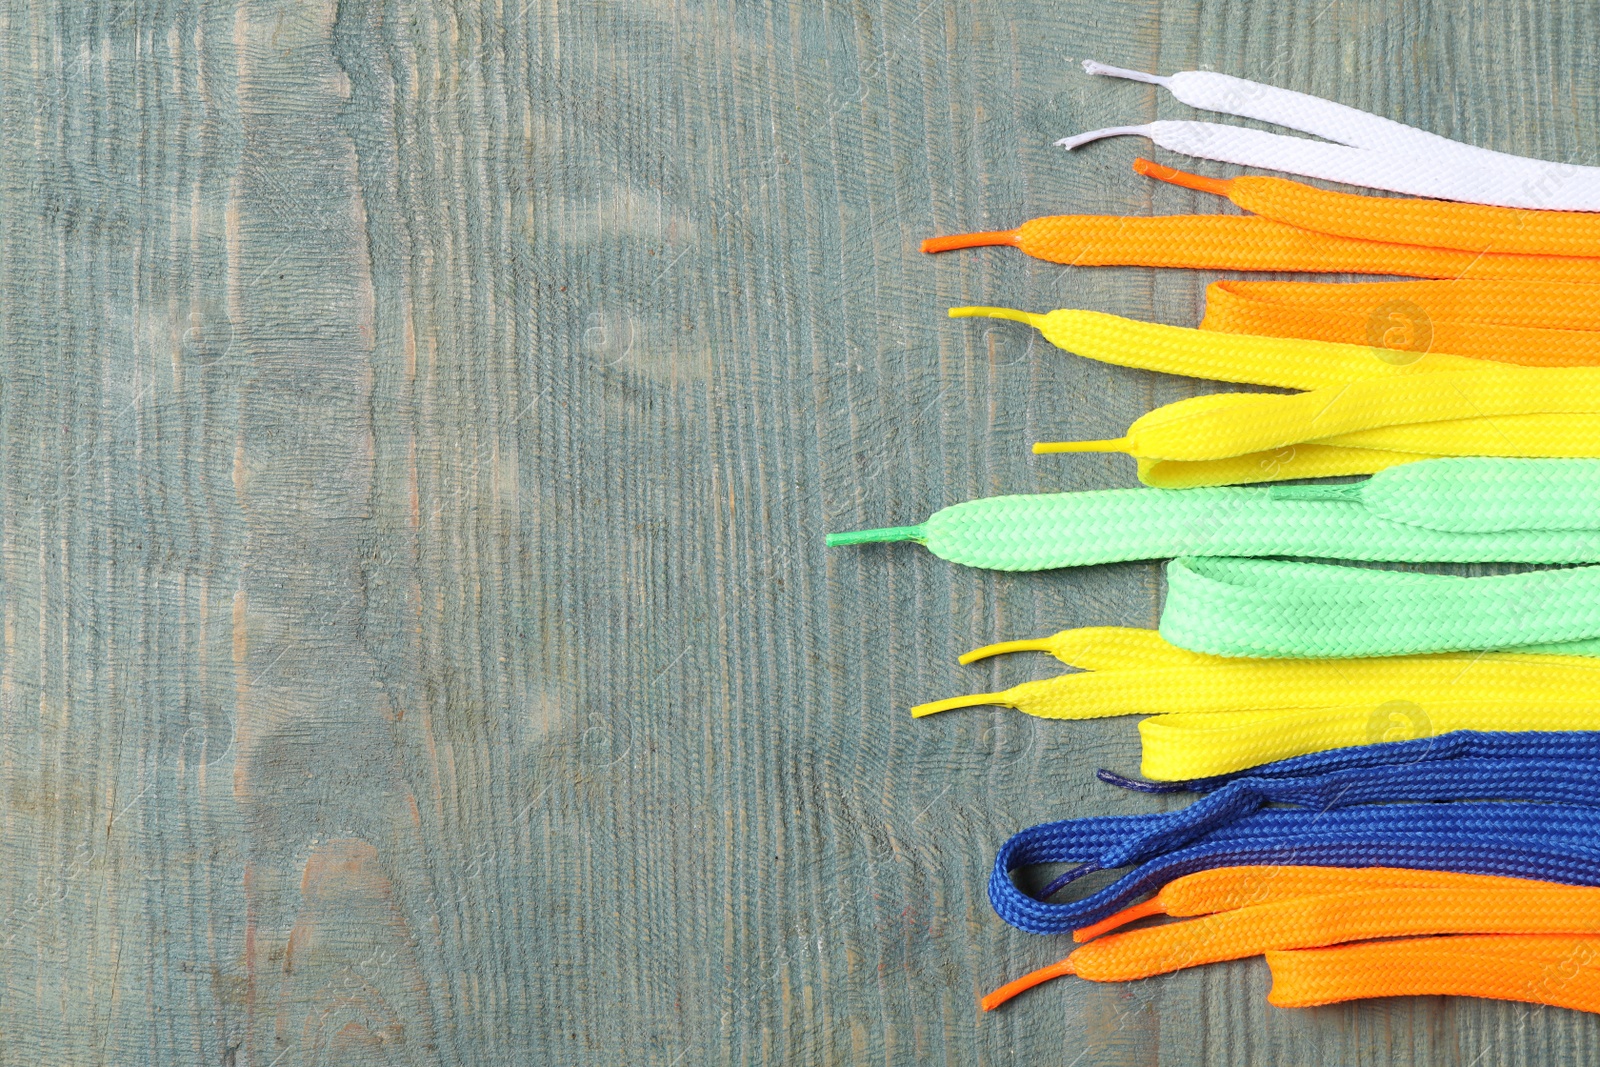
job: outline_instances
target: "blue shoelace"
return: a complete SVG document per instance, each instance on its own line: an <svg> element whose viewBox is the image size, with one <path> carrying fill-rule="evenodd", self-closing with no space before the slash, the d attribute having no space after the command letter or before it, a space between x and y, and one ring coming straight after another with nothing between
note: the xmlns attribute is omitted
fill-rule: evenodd
<svg viewBox="0 0 1600 1067"><path fill-rule="evenodd" d="M1000 849L990 881L990 900L999 916L1020 929L1041 934L1062 934L1105 918L1175 878L1204 869L1243 864L1293 864L1335 866L1388 866L1522 877L1581 885L1600 885L1600 748L1592 733L1546 734L1462 734L1424 741L1365 747L1366 756L1344 750L1280 762L1224 784L1181 811L1148 815L1099 817L1042 824L1017 833ZM1107 887L1072 903L1048 903L1048 896L1088 873L1134 868ZM1011 873L1033 865L1079 863L1033 898L1014 885ZM1269 802L1301 805L1295 810L1262 810Z"/></svg>

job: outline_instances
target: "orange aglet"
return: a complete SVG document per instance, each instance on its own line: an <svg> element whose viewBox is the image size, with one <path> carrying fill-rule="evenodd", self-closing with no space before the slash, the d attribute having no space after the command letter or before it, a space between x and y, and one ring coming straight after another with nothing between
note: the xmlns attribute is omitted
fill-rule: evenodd
<svg viewBox="0 0 1600 1067"><path fill-rule="evenodd" d="M930 238L921 242L921 251L925 253L936 253L967 248L1008 245L1015 246L1019 241L1018 230L981 232Z"/></svg>
<svg viewBox="0 0 1600 1067"><path fill-rule="evenodd" d="M1075 974L1070 957L1025 975L997 989L980 999L980 1004L983 1011L993 1011L1002 1004L1025 991L1054 978Z"/></svg>
<svg viewBox="0 0 1600 1067"><path fill-rule="evenodd" d="M1167 914L1161 900L1157 897L1128 907L1098 922L1074 931L1073 935L1074 941L1081 943L1089 941L1129 923L1145 917Z"/></svg>
<svg viewBox="0 0 1600 1067"><path fill-rule="evenodd" d="M1199 191L1227 197L1231 193L1232 181L1228 179L1216 179L1183 171L1141 158L1136 158L1132 168L1139 174L1164 182Z"/></svg>

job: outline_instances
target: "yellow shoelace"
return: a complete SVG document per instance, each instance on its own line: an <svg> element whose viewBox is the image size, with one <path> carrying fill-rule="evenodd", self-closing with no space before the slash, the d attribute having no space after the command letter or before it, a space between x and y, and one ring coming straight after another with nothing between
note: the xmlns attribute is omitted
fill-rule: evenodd
<svg viewBox="0 0 1600 1067"><path fill-rule="evenodd" d="M916 718L962 707L999 705L1048 719L1081 719L1148 714L1139 726L1143 749L1141 773L1152 780L1181 781L1228 774L1277 760L1335 748L1440 735L1457 730L1557 731L1600 728L1600 662L1590 657L1513 653L1451 654L1336 660L1279 660L1227 658L1185 651L1164 641L1156 631L1111 627L1069 629L1043 639L1002 642L962 655L963 665L1006 652L1043 651L1081 670L995 692L938 700L911 709Z"/></svg>
<svg viewBox="0 0 1600 1067"><path fill-rule="evenodd" d="M1061 310L1042 315L997 308L952 308L951 317L994 316L1034 325L1056 346L1105 362L1210 379L1307 390L1295 395L1236 393L1212 394L1170 404L1136 420L1121 439L1036 444L1035 452L1119 451L1136 457L1145 484L1174 488L1375 472L1398 463L1440 456L1567 457L1600 458L1600 367L1520 367L1440 353L1424 354L1409 362L1394 362L1369 347L1292 339L1224 334L1138 322L1096 312Z"/></svg>

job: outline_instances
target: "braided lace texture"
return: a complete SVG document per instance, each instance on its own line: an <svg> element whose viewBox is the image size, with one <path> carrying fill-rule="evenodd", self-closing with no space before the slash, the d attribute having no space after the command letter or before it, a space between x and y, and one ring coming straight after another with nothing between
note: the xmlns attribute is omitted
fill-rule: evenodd
<svg viewBox="0 0 1600 1067"><path fill-rule="evenodd" d="M1589 936L1528 935L1477 935L1366 943L1293 951L1268 951L1265 955L1274 980L1267 1002L1280 1007L1305 1007L1373 997L1412 995L1458 995L1542 1004L1600 1013L1600 938Z"/></svg>
<svg viewBox="0 0 1600 1067"><path fill-rule="evenodd" d="M1210 792L1244 775L1252 779L1305 778L1336 771L1407 765L1420 762L1468 759L1480 760L1561 761L1600 760L1600 731L1586 730L1537 732L1462 730L1402 740L1376 741L1280 759L1235 772L1150 784L1132 780L1105 770L1096 773L1102 781L1143 792ZM1424 657L1424 661L1472 662L1456 657Z"/></svg>
<svg viewBox="0 0 1600 1067"><path fill-rule="evenodd" d="M1548 284L1594 282L1600 261L1600 220L1558 211L1535 211L1334 193L1278 178L1248 176L1231 179L1210 179L1139 159L1133 169L1159 180L1227 197L1254 216L1202 215L1139 217L1068 215L1038 217L1012 230L937 237L922 242L927 253L1008 244L1035 258L1081 266L1126 265L1174 268L1324 272L1342 271L1482 282L1490 280L1541 280Z"/></svg>
<svg viewBox="0 0 1600 1067"><path fill-rule="evenodd" d="M1450 832L1472 823L1483 829L1486 849L1499 844L1490 839L1524 825L1562 826L1562 819L1546 819L1555 809L1521 805L1390 805L1389 801L1521 800L1561 806L1581 823L1594 818L1600 795L1594 772L1600 744L1594 734L1463 734L1427 744L1401 742L1283 762L1219 785L1189 808L1152 816L1104 816L1038 825L1016 835L999 851L989 897L1004 919L1035 933L1063 933L1068 928L1092 928L1088 935L1126 923L1137 915L1112 918L1138 895L1188 874L1233 864L1209 860L1237 846L1279 858L1256 861L1283 864L1342 865L1311 857L1319 848L1344 849L1365 833L1378 853L1411 855L1397 863L1369 857L1356 864L1538 878L1592 886L1595 881L1551 875L1558 865L1517 871L1426 860L1455 854L1406 850L1402 832L1407 811ZM1145 864L1101 891L1073 904L1045 904L1046 897L1082 874L1134 864ZM1011 883L1011 873L1030 864L1085 863L1057 880L1034 900ZM1286 881L1265 887L1248 880L1218 898L1224 908L1246 899L1278 899L1303 881ZM1287 842L1295 825L1307 827L1306 853L1296 860L1287 849L1262 844L1282 832ZM1268 802L1299 805L1302 811L1261 811ZM1180 904L1173 916L1206 912L1200 904ZM1184 894L1181 886L1162 892L1163 907ZM1211 875L1197 885L1218 886L1229 877ZM1410 828L1426 835L1430 824L1419 823ZM1493 822L1497 810L1511 822Z"/></svg>
<svg viewBox="0 0 1600 1067"><path fill-rule="evenodd" d="M1157 487L1174 488L1374 472L1400 463L1438 456L1600 457L1594 415L1600 412L1600 367L1525 367L1430 352L1408 363L1392 363L1369 347L1279 338L1224 334L1135 322L1093 312L1059 311L1041 315L996 308L957 308L950 315L1009 318L1036 326L1055 345L1104 362L1220 380L1307 390L1299 394L1219 393L1179 401L1141 416L1119 440L1036 444L1035 452L1117 451L1138 458L1140 479Z"/></svg>
<svg viewBox="0 0 1600 1067"><path fill-rule="evenodd" d="M1156 897L1073 935L1083 945L1062 961L1006 985L980 1002L989 1011L1018 993L1053 977L1069 973L1094 981L1128 981L1220 961L1247 958L1267 951L1317 947L1376 938L1448 934L1600 934L1600 889L1511 878L1384 868L1326 868L1280 866L1224 868L1192 874L1166 885ZM1108 934L1107 930L1151 915L1202 916L1188 921Z"/></svg>
<svg viewBox="0 0 1600 1067"><path fill-rule="evenodd" d="M1218 281L1209 285L1201 330L1370 346L1399 360L1426 351L1534 366L1592 366L1600 362L1600 287L1581 284L1464 281L1351 283Z"/></svg>
<svg viewBox="0 0 1600 1067"><path fill-rule="evenodd" d="M1304 94L1211 72L1185 71L1163 78L1085 61L1088 73L1132 78L1161 85L1181 101L1197 108L1262 120L1323 137L1332 144L1208 122L1166 121L1094 131L1056 142L1069 149L1106 136L1141 135L1170 150L1188 155L1432 198L1520 208L1600 211L1600 169L1526 158L1468 145L1349 107Z"/></svg>
<svg viewBox="0 0 1600 1067"><path fill-rule="evenodd" d="M1507 774L1504 762L1488 768L1488 780L1475 780L1460 760L1436 767L1420 764L1368 774L1361 788L1330 795L1318 791L1313 780L1277 792L1256 780L1236 781L1180 811L1165 814L1093 817L1041 824L1016 833L998 851L989 886L990 902L1001 919L1029 933L1057 934L1096 924L1178 877L1220 866L1288 864L1345 867L1381 866L1526 878L1575 885L1600 885L1600 810L1600 785L1594 784L1592 761L1527 765L1524 774ZM1050 904L1047 898L1083 874L1131 868L1109 885L1076 901ZM1011 879L1017 870L1056 864L1079 864L1035 896L1023 892ZM1268 800L1299 795L1327 800L1328 807L1263 809ZM1447 799L1493 795L1496 802L1438 803ZM1565 778L1538 773L1538 767L1564 772Z"/></svg>
<svg viewBox="0 0 1600 1067"><path fill-rule="evenodd" d="M1600 217L1569 212L1528 210L1417 199L1366 196L1330 191L1281 178L1249 175L1217 180L1136 158L1133 170L1151 178L1227 198L1240 208L1281 223L1327 235L1369 241L1481 253L1591 257L1600 255Z"/></svg>
<svg viewBox="0 0 1600 1067"><path fill-rule="evenodd" d="M1103 769L1097 773L1101 781L1142 792L1210 792L1240 777L1296 777L1348 769L1463 758L1516 758L1520 760L1597 760L1600 756L1600 716L1592 699L1563 707L1539 707L1541 696L1528 700L1510 694L1483 706L1483 715L1501 728L1452 725L1449 704L1422 705L1403 699L1372 705L1365 710L1365 731L1351 730L1347 741L1285 755L1275 753L1266 759L1242 742L1223 752L1189 756L1176 744L1161 754L1169 773L1144 783ZM1180 741L1201 745L1222 739L1194 731ZM1436 724L1427 707L1443 713L1443 720ZM1230 741L1246 731L1233 731ZM1241 757L1257 758L1252 764ZM1456 659L1465 668L1470 663Z"/></svg>
<svg viewBox="0 0 1600 1067"><path fill-rule="evenodd" d="M1116 490L1008 496L975 500L942 509L920 526L831 535L828 545L915 539L941 558L969 566L1013 572L1185 555L1232 556L1295 556L1354 560L1558 563L1600 562L1600 460L1438 459L1385 470L1357 486Z"/></svg>
<svg viewBox="0 0 1600 1067"><path fill-rule="evenodd" d="M1051 262L1083 266L1126 266L1257 271L1345 272L1441 279L1514 279L1592 283L1600 280L1600 258L1564 255L1533 256L1490 252L1481 253L1334 236L1256 216L1200 215L1137 217L1090 215L1038 216L1013 230L930 238L922 243L922 252L933 253L985 246L1013 246L1030 256Z"/></svg>
<svg viewBox="0 0 1600 1067"><path fill-rule="evenodd" d="M1401 364L1379 357L1370 346L1330 343L1287 338L1222 334L1129 319L1106 313L1064 308L1041 314L994 307L950 308L950 318L1000 318L1031 325L1056 347L1085 358L1113 365L1197 378L1299 390L1341 387L1360 381L1412 379L1428 372L1468 372L1494 368L1482 361L1441 353L1426 353L1413 362Z"/></svg>
<svg viewBox="0 0 1600 1067"><path fill-rule="evenodd" d="M1007 706L1041 718L1068 720L1149 714L1139 725L1143 751L1141 773L1162 782L1206 779L1297 756L1387 741L1434 737L1464 730L1565 731L1600 727L1600 661L1582 656L1509 653L1452 654L1340 660L1226 658L1189 652L1167 643L1155 631L1086 627L1039 640L1005 642L966 654L963 664L1005 652L1044 650L1082 671L1023 683L1004 691L949 698L913 707L913 717L984 704Z"/></svg>
<svg viewBox="0 0 1600 1067"><path fill-rule="evenodd" d="M1495 650L1553 651L1577 655L1600 655L1600 567L1592 566L1473 578L1272 560L1182 556L1167 565L1167 597L1161 617L1160 635L1180 647L1221 656L1321 658L1391 656L1450 651Z"/></svg>

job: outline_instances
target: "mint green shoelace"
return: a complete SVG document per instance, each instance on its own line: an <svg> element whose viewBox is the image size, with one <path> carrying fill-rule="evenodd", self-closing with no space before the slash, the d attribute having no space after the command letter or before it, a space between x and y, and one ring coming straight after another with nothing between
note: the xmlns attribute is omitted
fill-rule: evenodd
<svg viewBox="0 0 1600 1067"><path fill-rule="evenodd" d="M1600 655L1600 565L1487 577L1465 577L1261 559L1186 557L1173 560L1167 567L1168 591L1159 627L1163 639L1192 651L1235 657L1292 658L1345 658L1488 650Z"/></svg>
<svg viewBox="0 0 1600 1067"><path fill-rule="evenodd" d="M1166 490L1136 489L1005 496L975 500L942 509L921 525L829 535L829 546L912 540L950 561L974 567L1018 571L1181 556L1294 556L1376 561L1570 563L1600 562L1600 460L1445 458L1396 466L1355 484Z"/></svg>

